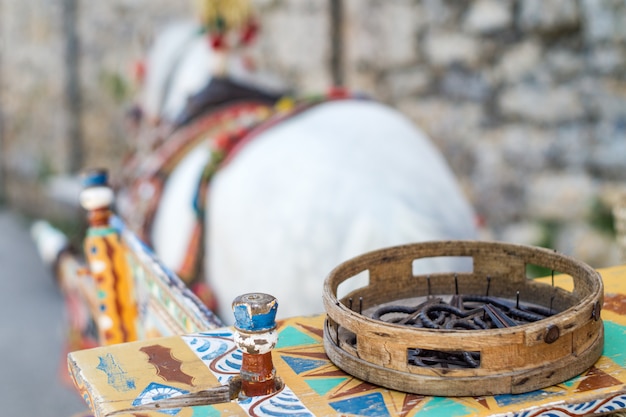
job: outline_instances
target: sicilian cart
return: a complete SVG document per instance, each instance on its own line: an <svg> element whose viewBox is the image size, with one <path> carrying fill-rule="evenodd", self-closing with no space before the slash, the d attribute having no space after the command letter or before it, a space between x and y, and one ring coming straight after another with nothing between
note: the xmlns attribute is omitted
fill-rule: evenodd
<svg viewBox="0 0 626 417"><path fill-rule="evenodd" d="M225 326L110 210L112 194L101 172L87 178L81 201L87 210L90 224L85 240L83 265L72 254L61 254L58 265L67 296L80 297L91 319L91 333L99 347L73 351L68 356L69 374L94 416L330 415L403 416L558 416L617 415L626 409L626 291L624 266L595 271L586 264L545 249L491 242L463 241L432 242L394 247L364 254L336 267L327 277L323 289L325 313L274 320L280 304L291 302L260 293L243 294L233 300L234 326ZM429 256L471 256L473 271L412 275L410 262ZM529 263L553 270L547 278L531 280L524 274ZM367 284L341 295L341 284L362 275L367 270Z"/></svg>

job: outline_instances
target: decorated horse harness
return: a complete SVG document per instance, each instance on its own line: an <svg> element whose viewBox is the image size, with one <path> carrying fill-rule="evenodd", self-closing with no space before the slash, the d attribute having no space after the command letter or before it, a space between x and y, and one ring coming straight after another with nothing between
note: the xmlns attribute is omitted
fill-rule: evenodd
<svg viewBox="0 0 626 417"><path fill-rule="evenodd" d="M342 89L331 89L327 94L311 96L298 99L287 96L278 96L255 90L227 78L215 78L200 92L189 100L187 106L172 126L161 125L144 130L139 138L139 149L148 143L148 151L137 151L128 161L124 168L123 181L129 186L121 195L132 210L120 210L129 226L151 247L151 232L156 212L161 199L166 181L176 166L190 151L203 142L209 142L210 156L198 180L192 204L195 217L193 230L187 241L185 259L176 273L211 309L217 308L217 301L205 283L205 274L202 256L204 252L203 238L206 232L205 203L211 179L223 167L248 143L258 137L260 133L319 104L330 101L355 98Z"/></svg>

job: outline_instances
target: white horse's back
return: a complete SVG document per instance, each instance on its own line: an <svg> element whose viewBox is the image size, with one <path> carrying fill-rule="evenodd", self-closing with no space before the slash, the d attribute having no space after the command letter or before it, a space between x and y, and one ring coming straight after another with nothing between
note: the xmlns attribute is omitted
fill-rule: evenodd
<svg viewBox="0 0 626 417"><path fill-rule="evenodd" d="M324 278L338 264L358 254L384 247L427 240L476 238L474 215L443 158L424 134L398 112L373 101L341 100L317 105L263 132L245 146L212 180L207 203L204 263L209 280L221 307L219 314L227 320L230 316L230 302L241 293L256 291L270 293L279 299L282 317L322 312L321 292ZM147 106L160 102L154 109L162 120L174 120L182 111L187 97L209 79L208 70L215 58L202 37L193 38L193 26L182 25L165 34L151 56L148 78L154 78L145 84ZM185 156L168 178L155 215L151 235L156 252L172 269L179 270L184 265L196 218L192 205L200 175L209 158L209 145L204 143ZM264 75L249 72L239 56L229 60L229 73L249 85L269 85ZM468 269L456 259L433 259L414 268L430 271ZM180 57L175 64L167 62L175 56Z"/></svg>
<svg viewBox="0 0 626 417"><path fill-rule="evenodd" d="M375 102L348 100L319 105L261 134L247 145L214 177L208 203L208 246L207 267L219 300L231 300L242 292L259 291L270 293L279 299L283 316L306 314L322 311L321 293L323 280L333 267L356 255L379 248L412 242L446 239L472 239L476 237L473 212L460 191L452 174L442 157L425 136L398 112ZM425 268L438 268L435 260ZM230 307L223 305L222 314ZM446 265L451 271L455 265Z"/></svg>

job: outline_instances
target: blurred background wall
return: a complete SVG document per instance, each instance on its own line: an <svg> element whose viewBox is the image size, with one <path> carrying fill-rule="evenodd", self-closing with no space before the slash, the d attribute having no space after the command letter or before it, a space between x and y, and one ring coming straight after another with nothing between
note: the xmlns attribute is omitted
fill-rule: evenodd
<svg viewBox="0 0 626 417"><path fill-rule="evenodd" d="M301 93L321 92L335 82L366 93L401 110L427 132L449 162L493 238L556 248L598 267L616 264L619 258L610 211L626 184L626 0L253 0L259 12L262 31L253 51L259 66L279 74ZM0 128L2 197L13 206L33 215L56 216L74 215L70 209L49 199L43 188L50 177L78 172L83 167L105 166L115 172L130 144L124 132L123 114L132 103L135 87L132 77L133 62L142 56L155 33L170 21L193 18L190 0L111 0L104 2L73 0L0 0Z"/></svg>

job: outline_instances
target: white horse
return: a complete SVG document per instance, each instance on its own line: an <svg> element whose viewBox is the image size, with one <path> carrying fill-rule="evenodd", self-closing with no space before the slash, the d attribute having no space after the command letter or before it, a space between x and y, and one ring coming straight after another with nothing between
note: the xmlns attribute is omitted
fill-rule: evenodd
<svg viewBox="0 0 626 417"><path fill-rule="evenodd" d="M389 246L422 241L477 238L475 215L443 157L424 134L399 112L375 101L347 99L319 104L265 130L248 143L213 178L206 201L205 271L220 303L219 315L228 322L230 315L230 303L238 294L255 291L268 293L278 297L282 317L322 312L322 285L327 274L340 263L365 252ZM204 40L193 36L196 27L181 25L177 31L166 32L156 43L148 61L144 111L157 118L173 120L181 111L187 96L210 79L211 52ZM194 222L194 213L191 202L196 192L195 185L210 156L210 142L206 141L188 152L167 179L152 225L151 240L157 255L174 271L181 267ZM468 267L457 259L433 258L414 267L414 272L459 271ZM250 84L256 75L242 71L236 77Z"/></svg>

